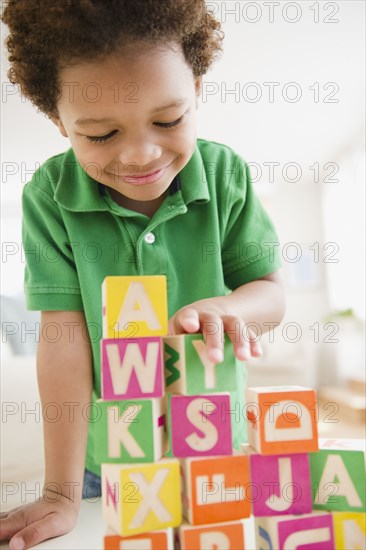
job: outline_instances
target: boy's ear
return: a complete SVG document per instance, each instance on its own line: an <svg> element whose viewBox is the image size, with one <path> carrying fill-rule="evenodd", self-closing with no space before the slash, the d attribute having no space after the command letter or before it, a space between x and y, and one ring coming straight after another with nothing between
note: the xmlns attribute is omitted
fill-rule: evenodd
<svg viewBox="0 0 366 550"><path fill-rule="evenodd" d="M57 126L62 136L67 137L68 137L68 135L64 126L60 118L55 114L49 117L52 122Z"/></svg>

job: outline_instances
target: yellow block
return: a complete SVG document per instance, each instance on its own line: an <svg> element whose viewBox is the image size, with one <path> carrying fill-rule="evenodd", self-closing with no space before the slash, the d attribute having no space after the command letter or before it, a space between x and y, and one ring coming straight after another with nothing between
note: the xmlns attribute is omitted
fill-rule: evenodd
<svg viewBox="0 0 366 550"><path fill-rule="evenodd" d="M151 336L163 336L167 334L168 328L167 297L166 276L110 276L105 278L102 287L103 311L103 338L137 338Z"/></svg>
<svg viewBox="0 0 366 550"><path fill-rule="evenodd" d="M357 512L333 512L333 519L335 539L335 543L337 550L364 550L366 547L366 514Z"/></svg>
<svg viewBox="0 0 366 550"><path fill-rule="evenodd" d="M121 502L122 521L121 532L126 536L180 525L182 519L181 504L180 471L178 461L166 459L156 463L132 466L124 467L120 472Z"/></svg>

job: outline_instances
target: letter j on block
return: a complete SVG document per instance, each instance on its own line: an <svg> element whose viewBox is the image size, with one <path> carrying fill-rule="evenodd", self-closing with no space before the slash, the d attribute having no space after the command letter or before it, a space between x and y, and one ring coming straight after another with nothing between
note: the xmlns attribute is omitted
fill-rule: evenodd
<svg viewBox="0 0 366 550"><path fill-rule="evenodd" d="M166 280L166 276L136 276L132 277L116 276L105 277L102 287L103 316L103 338L107 339L128 338L137 338L151 336L163 336L167 334L168 321Z"/></svg>
<svg viewBox="0 0 366 550"><path fill-rule="evenodd" d="M316 411L316 394L314 390L299 386L280 386L278 387L253 387L247 389L247 404L248 438L249 444L260 453L265 455L316 452L318 448L318 437Z"/></svg>

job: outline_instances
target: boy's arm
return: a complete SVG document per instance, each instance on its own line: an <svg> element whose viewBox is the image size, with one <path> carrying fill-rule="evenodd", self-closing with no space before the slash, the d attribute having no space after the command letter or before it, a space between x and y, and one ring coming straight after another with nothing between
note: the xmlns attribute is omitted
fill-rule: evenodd
<svg viewBox="0 0 366 550"><path fill-rule="evenodd" d="M227 296L199 300L179 310L169 321L169 334L177 334L202 332L207 343L207 350L208 356L213 363L220 363L223 359L223 349L224 333L228 334L233 344L235 353L238 359L246 361L251 355L256 356L261 355L260 336L281 322L285 309L284 290L279 272L275 272L262 278L240 286Z"/></svg>
<svg viewBox="0 0 366 550"><path fill-rule="evenodd" d="M1 519L1 539L10 539L10 549L28 548L46 539L66 533L74 527L81 501L88 428L87 417L83 418L83 407L91 401L92 389L92 354L84 314L80 312L43 312L37 358L37 374L42 406L42 410L51 411L52 407L43 408L46 403L55 403L57 419L44 417L45 471L45 489L42 497L37 502L23 506L3 515Z"/></svg>

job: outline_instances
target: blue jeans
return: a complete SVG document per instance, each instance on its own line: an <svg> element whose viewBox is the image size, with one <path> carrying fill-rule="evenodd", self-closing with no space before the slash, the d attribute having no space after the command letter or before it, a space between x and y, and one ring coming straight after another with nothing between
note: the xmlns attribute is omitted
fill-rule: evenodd
<svg viewBox="0 0 366 550"><path fill-rule="evenodd" d="M83 485L82 498L85 499L95 499L101 497L101 478L85 468L84 475Z"/></svg>

